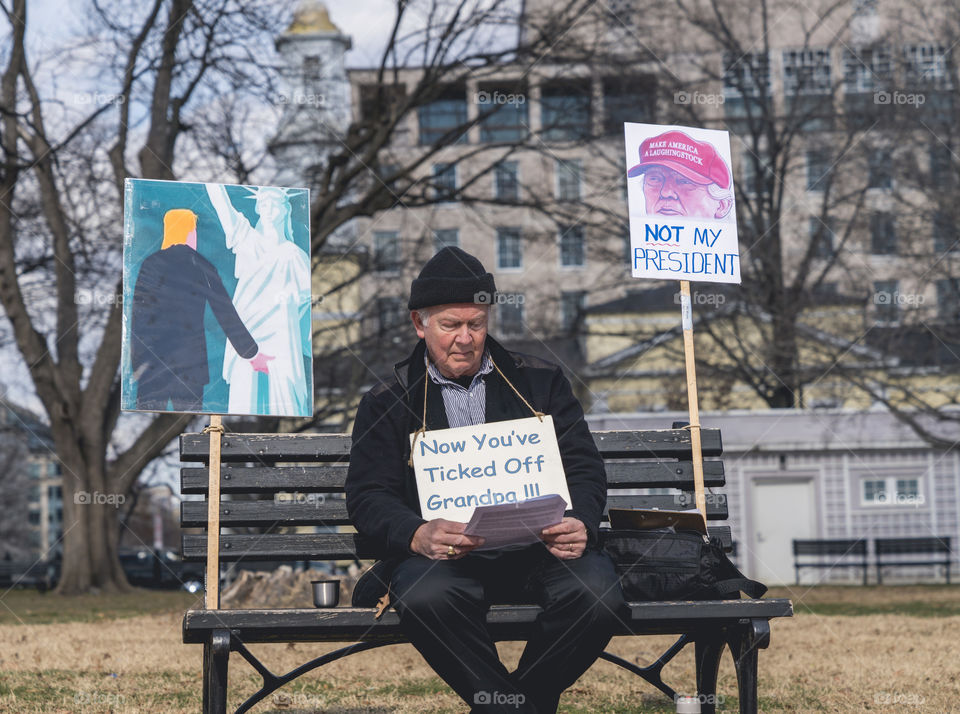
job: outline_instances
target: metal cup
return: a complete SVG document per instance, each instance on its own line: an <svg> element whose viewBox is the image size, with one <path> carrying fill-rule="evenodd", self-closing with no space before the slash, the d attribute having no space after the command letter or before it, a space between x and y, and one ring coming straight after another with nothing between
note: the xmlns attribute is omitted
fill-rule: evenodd
<svg viewBox="0 0 960 714"><path fill-rule="evenodd" d="M340 588L340 580L336 579L311 581L313 593L313 602L315 607L320 608L332 608L337 606L339 602Z"/></svg>

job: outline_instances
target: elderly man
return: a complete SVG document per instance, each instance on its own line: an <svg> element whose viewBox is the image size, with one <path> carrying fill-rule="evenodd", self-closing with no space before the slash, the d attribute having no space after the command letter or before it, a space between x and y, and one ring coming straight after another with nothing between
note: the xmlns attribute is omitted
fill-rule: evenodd
<svg viewBox="0 0 960 714"><path fill-rule="evenodd" d="M597 530L605 503L606 479L603 465L570 385L557 365L526 355L508 352L487 334L490 298L495 292L494 280L476 258L455 247L445 247L428 262L412 285L409 307L419 342L408 359L396 366L395 378L372 389L362 400L356 416L346 494L349 514L358 531L395 563L390 588L403 630L428 663L476 711L555 712L560 695L597 659L613 633L624 600L611 561L597 546ZM410 435L423 425L429 430L529 417L531 408L552 415L573 506L559 524L542 530L540 543L516 550L474 552L482 539L465 535L465 524L442 519L426 520L420 515L414 472L409 465ZM515 672L507 672L485 625L485 612L494 603L534 603L544 607Z"/></svg>
<svg viewBox="0 0 960 714"><path fill-rule="evenodd" d="M698 141L679 131L669 131L657 136L644 139L639 148L640 163L628 170L628 178L643 175L643 190L646 214L675 217L703 218L714 220L733 220L733 193L729 169L724 160L710 143Z"/></svg>

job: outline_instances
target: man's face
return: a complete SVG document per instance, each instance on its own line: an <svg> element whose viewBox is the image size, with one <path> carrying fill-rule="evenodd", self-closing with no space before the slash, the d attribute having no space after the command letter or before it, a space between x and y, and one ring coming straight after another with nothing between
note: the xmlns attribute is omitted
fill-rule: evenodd
<svg viewBox="0 0 960 714"><path fill-rule="evenodd" d="M723 201L712 198L709 194L706 185L696 183L670 168L655 165L644 173L643 190L647 215L658 215L716 219L723 218L728 210Z"/></svg>
<svg viewBox="0 0 960 714"><path fill-rule="evenodd" d="M475 374L479 369L482 358L487 330L489 305L459 304L452 304L428 308L429 316L425 324L421 320L418 312L414 310L411 314L418 336L425 340L430 358L444 377L452 378Z"/></svg>

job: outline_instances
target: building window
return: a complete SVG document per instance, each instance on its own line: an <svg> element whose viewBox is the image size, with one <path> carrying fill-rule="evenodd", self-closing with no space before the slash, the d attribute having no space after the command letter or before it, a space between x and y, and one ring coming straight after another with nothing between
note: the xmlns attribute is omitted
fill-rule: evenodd
<svg viewBox="0 0 960 714"><path fill-rule="evenodd" d="M506 85L480 85L476 97L480 119L480 138L482 142L521 142L529 136L529 125L527 89L523 84L508 84Z"/></svg>
<svg viewBox="0 0 960 714"><path fill-rule="evenodd" d="M828 130L832 128L833 116L830 52L827 48L819 49L806 48L798 50L788 50L783 52L783 79L787 114L802 121L805 130Z"/></svg>
<svg viewBox="0 0 960 714"><path fill-rule="evenodd" d="M404 322L407 315L405 308L404 300L399 297L386 297L377 299L377 305L378 327L379 333L383 334L400 325Z"/></svg>
<svg viewBox="0 0 960 714"><path fill-rule="evenodd" d="M832 167L832 157L830 153L822 149L811 150L806 152L806 177L807 189L811 191L823 191L827 183Z"/></svg>
<svg viewBox="0 0 960 714"><path fill-rule="evenodd" d="M317 81L322 78L320 57L311 55L303 57L303 76L306 84Z"/></svg>
<svg viewBox="0 0 960 714"><path fill-rule="evenodd" d="M378 272L398 272L401 268L401 251L399 233L395 231L376 231L374 235L374 270Z"/></svg>
<svg viewBox="0 0 960 714"><path fill-rule="evenodd" d="M519 200L519 188L518 165L517 161L503 161L498 163L495 169L495 196L497 200L514 202Z"/></svg>
<svg viewBox="0 0 960 714"><path fill-rule="evenodd" d="M960 324L960 279L956 278L938 279L936 283L937 303L937 311L938 319L945 324L954 325Z"/></svg>
<svg viewBox="0 0 960 714"><path fill-rule="evenodd" d="M560 264L564 267L579 267L585 265L584 236L584 230L582 226L560 227Z"/></svg>
<svg viewBox="0 0 960 714"><path fill-rule="evenodd" d="M459 229L441 229L433 231L434 241L434 250L438 251L445 247L459 247Z"/></svg>
<svg viewBox="0 0 960 714"><path fill-rule="evenodd" d="M383 122L396 117L406 96L406 84L366 84L360 86L359 96L360 100L360 117L364 122L375 124Z"/></svg>
<svg viewBox="0 0 960 714"><path fill-rule="evenodd" d="M443 89L436 98L418 108L419 130L419 142L422 146L436 143L455 130L460 127L461 132L455 140L457 144L467 141L466 128L467 114L466 93L464 85L452 85Z"/></svg>
<svg viewBox="0 0 960 714"><path fill-rule="evenodd" d="M828 95L832 93L830 60L830 50L825 48L821 49L806 48L798 50L788 50L783 52L784 94L787 98L798 95Z"/></svg>
<svg viewBox="0 0 960 714"><path fill-rule="evenodd" d="M871 252L876 255L891 255L897 252L894 214L883 212L873 212L870 217Z"/></svg>
<svg viewBox="0 0 960 714"><path fill-rule="evenodd" d="M830 217L823 221L820 217L814 216L809 218L809 235L811 243L813 243L813 257L821 259L829 259L833 257L835 252L835 232L833 226L834 222Z"/></svg>
<svg viewBox="0 0 960 714"><path fill-rule="evenodd" d="M878 323L896 323L899 318L900 297L898 281L894 280L886 280L873 282L874 291L873 300L875 307L875 318Z"/></svg>
<svg viewBox="0 0 960 714"><path fill-rule="evenodd" d="M502 227L497 229L497 263L498 269L514 269L522 267L522 236L520 228L512 227Z"/></svg>
<svg viewBox="0 0 960 714"><path fill-rule="evenodd" d="M952 152L949 146L945 144L939 138L934 138L929 147L930 180L934 189L953 186L955 173L953 167Z"/></svg>
<svg viewBox="0 0 960 714"><path fill-rule="evenodd" d="M749 116L759 120L762 114L762 104L769 99L771 87L769 54L765 52L726 52L723 58L723 71L724 115L731 130L741 132L749 131Z"/></svg>
<svg viewBox="0 0 960 714"><path fill-rule="evenodd" d="M905 86L944 89L950 89L952 84L950 79L948 50L944 46L925 44L923 45L908 45L904 47L903 52L905 69L904 76Z"/></svg>
<svg viewBox="0 0 960 714"><path fill-rule="evenodd" d="M937 253L943 253L960 249L960 242L958 242L956 231L950 215L943 211L937 211L933 217L933 235L934 251Z"/></svg>
<svg viewBox="0 0 960 714"><path fill-rule="evenodd" d="M868 157L868 188L890 189L892 185L892 157L890 149L886 148L874 148L869 150Z"/></svg>
<svg viewBox="0 0 960 714"><path fill-rule="evenodd" d="M845 94L872 94L876 91L885 89L889 87L893 76L893 57L890 47L879 46L870 48L862 48L855 50L848 48L843 51L844 89Z"/></svg>
<svg viewBox="0 0 960 714"><path fill-rule="evenodd" d="M582 197L581 193L582 173L582 161L578 159L572 160L565 160L557 159L555 164L556 168L557 184L557 199L563 201L579 201Z"/></svg>
<svg viewBox="0 0 960 714"><path fill-rule="evenodd" d="M624 122L655 123L656 85L655 78L648 76L636 76L624 75L615 77L606 77L602 79L603 99L603 133L608 136L624 136Z"/></svg>
<svg viewBox="0 0 960 714"><path fill-rule="evenodd" d="M916 478L891 476L883 478L875 477L867 478L862 480L862 497L861 504L867 506L875 506L918 505L924 502L920 490L920 479Z"/></svg>
<svg viewBox="0 0 960 714"><path fill-rule="evenodd" d="M521 298L511 302L502 302L497 304L497 321L501 334L522 334L524 325L524 302ZM520 294L513 294L519 298Z"/></svg>
<svg viewBox="0 0 960 714"><path fill-rule="evenodd" d="M28 514L28 521L30 525L40 525L40 513L36 511L30 511Z"/></svg>
<svg viewBox="0 0 960 714"><path fill-rule="evenodd" d="M452 201L456 200L457 186L457 168L456 164L441 163L433 164L433 179L434 197L440 201Z"/></svg>
<svg viewBox="0 0 960 714"><path fill-rule="evenodd" d="M878 46L869 48L845 49L843 53L843 88L844 118L848 128L852 130L868 130L878 123L889 118L889 105L880 104L886 97L878 92L889 92L893 84L894 62L893 54L890 47Z"/></svg>
<svg viewBox="0 0 960 714"><path fill-rule="evenodd" d="M541 121L543 138L548 141L574 141L588 138L591 133L591 92L589 82L566 82L543 85L541 92Z"/></svg>
<svg viewBox="0 0 960 714"><path fill-rule="evenodd" d="M569 331L576 327L586 305L586 291L565 291L561 293L561 325L564 330Z"/></svg>

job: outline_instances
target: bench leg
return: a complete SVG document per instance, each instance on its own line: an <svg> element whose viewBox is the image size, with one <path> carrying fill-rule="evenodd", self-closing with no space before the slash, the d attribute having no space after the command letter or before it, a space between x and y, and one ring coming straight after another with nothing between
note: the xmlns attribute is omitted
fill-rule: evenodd
<svg viewBox="0 0 960 714"><path fill-rule="evenodd" d="M741 714L755 714L758 710L758 650L768 646L770 630L768 620L752 620L729 634L727 642L733 655L738 683L738 692Z"/></svg>
<svg viewBox="0 0 960 714"><path fill-rule="evenodd" d="M701 714L715 714L716 698L716 689L720 660L724 649L725 643L721 637L703 637L695 640L695 653L697 690L701 703Z"/></svg>
<svg viewBox="0 0 960 714"><path fill-rule="evenodd" d="M228 663L230 651L230 634L228 630L212 630L209 641L203 643L203 677L202 710L204 714L226 714L227 696Z"/></svg>

